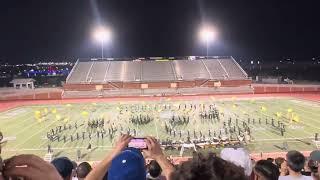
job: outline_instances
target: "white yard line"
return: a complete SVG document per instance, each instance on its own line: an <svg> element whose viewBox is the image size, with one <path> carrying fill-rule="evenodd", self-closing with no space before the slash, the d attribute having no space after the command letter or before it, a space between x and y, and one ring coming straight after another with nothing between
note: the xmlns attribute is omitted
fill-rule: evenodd
<svg viewBox="0 0 320 180"><path fill-rule="evenodd" d="M315 126L310 124L303 121L304 122L299 122L302 124L309 126L310 128L314 128L320 130L320 128L319 128ZM317 125L319 122L315 120L311 119L313 118L306 117L302 117L305 119L307 119L311 121L316 123ZM280 103L276 103L276 106L280 108L277 109L282 109L283 106L281 105L278 104ZM311 134L307 131L304 132L311 135L314 135L312 134ZM283 110L286 111L287 111L287 109Z"/></svg>
<svg viewBox="0 0 320 180"><path fill-rule="evenodd" d="M22 149L18 148L20 149L6 149L4 150L10 152L21 151L38 151L47 150L47 148L30 148ZM54 150L61 150L76 149L85 149L88 147L84 146L79 146L77 147L70 147L62 148L64 147L51 148ZM94 147L102 148L106 149L106 148L111 150L114 147L112 146L96 146Z"/></svg>
<svg viewBox="0 0 320 180"><path fill-rule="evenodd" d="M290 134L287 130L285 135L288 137L288 136L293 138L298 139L293 135L291 135L291 132ZM269 134L271 133L266 133L263 131L258 131L268 136L269 137L274 137ZM253 109L253 112L251 108L246 108L246 110L252 111L250 112L256 114L256 112L254 110L256 109ZM272 130L272 128L268 126L265 126L267 129ZM260 113L265 116L266 116L270 114ZM249 126L254 128L256 126L251 126L251 123ZM284 140L285 139L287 138L280 138ZM247 107L246 105L245 107ZM242 108L242 105L241 106Z"/></svg>
<svg viewBox="0 0 320 180"><path fill-rule="evenodd" d="M156 134L158 140L159 138L158 128L155 121L157 121L159 124L158 118L154 120L154 125L156 129Z"/></svg>
<svg viewBox="0 0 320 180"><path fill-rule="evenodd" d="M22 145L26 143L32 138L36 135L42 132L55 123L61 120L52 120L54 121L47 126L44 127L46 128L41 128L40 131L36 131L36 133L35 133L28 138L22 143L20 143L20 144L15 146L15 148L20 147L18 146Z"/></svg>
<svg viewBox="0 0 320 180"><path fill-rule="evenodd" d="M22 124L27 121L31 118L32 118L32 115L30 115L30 117L29 118L25 118L28 114L32 114L31 113L31 112L27 113L24 113L26 114L17 117L11 118L11 123L10 121L9 125L6 126L6 130L10 130L11 129L16 128L16 126ZM12 121L15 121L13 124ZM21 121L19 120L22 119Z"/></svg>
<svg viewBox="0 0 320 180"><path fill-rule="evenodd" d="M265 139L260 139L256 141L276 141L291 140L295 140L299 139L297 140L308 139L312 139L315 137L308 137L296 138L292 137L294 138L279 138Z"/></svg>
<svg viewBox="0 0 320 180"><path fill-rule="evenodd" d="M30 129L31 127L39 123L40 122L35 122L37 123L34 123L30 125L25 127L21 130L16 133L15 136L17 136L23 132ZM33 118L34 117L30 117L25 119L29 119L28 120Z"/></svg>

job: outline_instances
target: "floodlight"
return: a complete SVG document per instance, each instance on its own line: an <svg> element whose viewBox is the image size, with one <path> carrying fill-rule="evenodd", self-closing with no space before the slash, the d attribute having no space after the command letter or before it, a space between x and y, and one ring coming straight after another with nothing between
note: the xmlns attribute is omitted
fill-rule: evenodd
<svg viewBox="0 0 320 180"><path fill-rule="evenodd" d="M216 32L213 30L209 28L204 28L202 29L201 29L199 34L200 36L201 41L205 42L207 43L216 39Z"/></svg>
<svg viewBox="0 0 320 180"><path fill-rule="evenodd" d="M106 42L108 43L111 39L111 31L102 26L98 27L93 31L93 36L96 41L101 43L101 59L105 58L104 57L104 43Z"/></svg>
<svg viewBox="0 0 320 180"><path fill-rule="evenodd" d="M95 40L102 43L104 42L108 42L111 38L111 34L110 30L107 29L103 27L100 27L96 28L93 32L93 36Z"/></svg>
<svg viewBox="0 0 320 180"><path fill-rule="evenodd" d="M214 29L207 26L206 27L202 27L199 32L199 36L201 41L205 43L206 43L206 56L208 59L209 49L209 43L215 40L216 38L217 33L216 32Z"/></svg>

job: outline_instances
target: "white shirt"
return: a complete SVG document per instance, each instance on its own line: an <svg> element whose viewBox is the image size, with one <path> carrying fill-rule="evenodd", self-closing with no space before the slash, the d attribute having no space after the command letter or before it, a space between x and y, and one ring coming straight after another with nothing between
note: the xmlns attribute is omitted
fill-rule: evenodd
<svg viewBox="0 0 320 180"><path fill-rule="evenodd" d="M288 175L289 176L279 176L279 179L277 180L312 180L314 179L310 176L306 176L302 175L297 177Z"/></svg>

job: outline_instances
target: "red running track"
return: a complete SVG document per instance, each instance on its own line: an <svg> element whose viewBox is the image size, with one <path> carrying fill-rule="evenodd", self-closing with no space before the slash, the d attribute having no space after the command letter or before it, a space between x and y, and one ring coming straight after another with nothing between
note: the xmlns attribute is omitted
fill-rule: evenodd
<svg viewBox="0 0 320 180"><path fill-rule="evenodd" d="M17 107L29 105L50 104L63 104L72 103L105 102L128 101L147 101L172 100L206 100L210 97L214 97L216 99L230 98L234 97L241 98L267 97L291 97L318 102L320 103L320 92L316 93L283 93L261 94L248 94L226 95L199 95L181 96L177 96L155 97L150 96L128 97L119 97L105 98L97 99L99 98L89 99L73 99L51 100L24 100L2 101L0 103L0 112L8 110Z"/></svg>

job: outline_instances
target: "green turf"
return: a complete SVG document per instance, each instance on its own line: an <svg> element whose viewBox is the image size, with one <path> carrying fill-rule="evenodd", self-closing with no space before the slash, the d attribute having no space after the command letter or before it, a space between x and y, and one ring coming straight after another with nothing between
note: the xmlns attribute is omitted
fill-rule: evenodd
<svg viewBox="0 0 320 180"><path fill-rule="evenodd" d="M46 154L48 141L46 138L46 132L58 125L62 125L65 123L74 125L75 122L86 124L77 129L68 130L63 132L67 137L77 132L81 133L86 130L87 119L92 118L104 117L106 121L105 127L108 128L113 122L120 130L120 124L124 129L131 128L136 128L139 136L153 135L161 139L172 138L165 133L164 126L173 111L177 114L184 114L189 113L191 119L189 124L175 127L178 131L182 130L183 136L186 136L186 130L195 131L201 131L208 137L208 129L215 130L219 129L222 125L222 121L227 121L231 116L234 122L237 115L240 121L247 121L248 117L256 120L256 124L250 124L252 131L252 135L254 139L247 147L251 152L280 152L284 141L288 142L289 149L306 150L311 150L316 148L312 140L315 132L320 132L320 106L318 103L289 98L261 98L253 100L237 99L214 100L209 97L206 101L202 100L176 101L167 99L162 101L130 102L88 103L83 103L67 105L43 105L19 107L0 113L0 129L8 140L3 149L3 154L5 158L16 154L27 153L31 153L36 154L42 157ZM81 140L73 142L67 141L67 143L59 142L53 142L54 156L67 156L75 159L77 149L80 149L84 155L83 160L98 160L109 151L112 146L112 140L108 137L102 140L97 138ZM198 118L199 104L205 104L207 105L215 103L219 110L225 114L220 122L203 122ZM146 125L137 126L127 121L130 116L131 109L135 105L144 106L148 109L141 113L154 117L154 121ZM279 119L287 125L287 130L284 137L275 132L271 126L265 124L264 118L272 118ZM183 108L185 103L190 107L190 103L198 105L197 110L193 112L189 112L182 110L179 111L177 105L181 103ZM45 114L45 107L49 111L40 123L35 118L35 111L40 111ZM288 109L292 109L293 113L300 118L299 122L290 122ZM93 147L93 150L87 154L86 150L89 140ZM164 110L163 104L170 104L173 110ZM126 106L130 108L128 112L119 113L122 108ZM178 151L167 151L168 154L178 155ZM276 116L276 112L282 112L282 118ZM87 111L89 115L87 116L82 115L82 111ZM262 106L266 108L265 112L260 110ZM262 120L262 124L257 123L260 117ZM52 113L53 108L57 110L57 113ZM60 116L61 120L57 120L56 116ZM66 123L65 118L70 118ZM178 135L174 140L179 140Z"/></svg>

